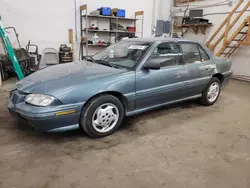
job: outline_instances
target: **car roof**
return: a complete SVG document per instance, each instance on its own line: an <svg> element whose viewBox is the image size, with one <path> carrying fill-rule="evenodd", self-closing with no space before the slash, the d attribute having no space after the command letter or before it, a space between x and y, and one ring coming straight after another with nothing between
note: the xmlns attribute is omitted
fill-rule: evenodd
<svg viewBox="0 0 250 188"><path fill-rule="evenodd" d="M173 38L157 37L154 38L152 37L148 38L136 38L124 39L124 41L142 42L154 43L155 42L195 42L197 41L185 40L186 39Z"/></svg>

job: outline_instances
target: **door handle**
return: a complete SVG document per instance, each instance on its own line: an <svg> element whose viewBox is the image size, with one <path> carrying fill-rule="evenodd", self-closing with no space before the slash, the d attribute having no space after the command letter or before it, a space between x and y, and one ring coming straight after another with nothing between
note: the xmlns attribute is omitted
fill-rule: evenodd
<svg viewBox="0 0 250 188"><path fill-rule="evenodd" d="M205 70L206 71L210 71L211 70L210 67L206 67Z"/></svg>
<svg viewBox="0 0 250 188"><path fill-rule="evenodd" d="M207 65L208 66L201 66L199 69L203 71L211 71L212 67L211 67Z"/></svg>
<svg viewBox="0 0 250 188"><path fill-rule="evenodd" d="M210 65L205 67L205 71L213 71L216 67L214 65Z"/></svg>
<svg viewBox="0 0 250 188"><path fill-rule="evenodd" d="M174 78L180 78L181 77L181 73L175 73L174 76Z"/></svg>

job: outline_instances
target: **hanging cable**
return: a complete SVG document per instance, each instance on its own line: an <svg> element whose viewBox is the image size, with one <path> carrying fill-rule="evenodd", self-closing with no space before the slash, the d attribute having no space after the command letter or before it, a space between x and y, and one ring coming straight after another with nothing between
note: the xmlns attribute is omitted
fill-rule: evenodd
<svg viewBox="0 0 250 188"><path fill-rule="evenodd" d="M77 28L77 7L76 3L77 5L76 1L78 0L74 0L74 4L75 18L75 39L77 42L77 31L78 33Z"/></svg>
<svg viewBox="0 0 250 188"><path fill-rule="evenodd" d="M220 5L225 3L230 4L232 3L231 0L226 0L218 2L205 5L196 5L189 3L188 5L194 7L207 6L213 6ZM186 7L187 5L173 5L176 7Z"/></svg>
<svg viewBox="0 0 250 188"><path fill-rule="evenodd" d="M229 0L225 0L227 1L223 1L216 3L215 3L204 5L190 5L192 4L184 5L176 5L175 8L185 8L183 7L188 8L188 10L191 8L205 8L214 7L218 6L231 5L232 2ZM187 11L186 8L185 10L179 9L180 10L175 10L174 13L179 13Z"/></svg>

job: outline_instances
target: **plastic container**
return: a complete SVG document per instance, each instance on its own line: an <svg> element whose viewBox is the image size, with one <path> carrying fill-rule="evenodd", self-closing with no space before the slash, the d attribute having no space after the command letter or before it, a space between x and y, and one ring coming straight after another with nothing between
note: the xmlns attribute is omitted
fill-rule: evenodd
<svg viewBox="0 0 250 188"><path fill-rule="evenodd" d="M111 16L112 12L110 7L102 7L98 10L100 10L100 14L104 16Z"/></svg>
<svg viewBox="0 0 250 188"><path fill-rule="evenodd" d="M132 27L128 26L127 29L128 32L136 32L136 27Z"/></svg>
<svg viewBox="0 0 250 188"><path fill-rule="evenodd" d="M112 9L112 12L115 16L120 17L124 17L125 19L126 15L126 10L122 9L114 8L116 9Z"/></svg>

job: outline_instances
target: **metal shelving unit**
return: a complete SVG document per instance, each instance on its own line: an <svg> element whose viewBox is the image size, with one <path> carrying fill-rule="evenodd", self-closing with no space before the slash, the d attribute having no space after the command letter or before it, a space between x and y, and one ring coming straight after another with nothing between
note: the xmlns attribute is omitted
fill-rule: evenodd
<svg viewBox="0 0 250 188"><path fill-rule="evenodd" d="M100 33L109 34L109 40L111 34L115 34L117 39L119 34L123 33L128 34L139 34L141 38L142 36L143 38L143 27L144 15L144 11L139 11L135 12L135 18L127 18L111 16L93 15L88 15L88 11L86 3L85 5L80 6L80 30L81 36L80 55L81 59L85 58L84 57L89 55L89 47L106 47L109 45L92 44L88 44L89 36L88 38L89 33L94 33L92 32ZM138 30L136 26L137 22L141 22L141 26L140 31L133 32L116 30L97 30L89 29L88 22L92 19L96 19L94 18L98 19L101 18L105 20L109 23L109 27L113 20L115 20L116 25L118 26L120 20L123 21L132 21L137 29ZM85 26L83 25L83 21L85 21ZM85 55L84 53L84 46L85 48Z"/></svg>
<svg viewBox="0 0 250 188"><path fill-rule="evenodd" d="M133 34L138 32L121 31L117 30L98 30L88 29L88 32L98 32L102 33L100 32L109 33L132 33ZM86 32L86 29L84 29L82 30Z"/></svg>

